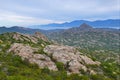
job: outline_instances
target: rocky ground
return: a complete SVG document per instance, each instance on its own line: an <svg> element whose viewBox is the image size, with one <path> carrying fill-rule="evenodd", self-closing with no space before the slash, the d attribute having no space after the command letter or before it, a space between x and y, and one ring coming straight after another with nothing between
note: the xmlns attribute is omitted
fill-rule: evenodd
<svg viewBox="0 0 120 80"><path fill-rule="evenodd" d="M119 72L118 67L119 66L112 58L108 59L106 55L103 53L105 52L100 52L100 54L99 54L98 50L96 55L94 52L94 55L90 53L90 54L84 53L88 51L81 51L77 48L69 46L62 45L57 43L51 42L42 34L37 32L34 35L22 34L14 32L15 33L9 33L1 34L0 37L0 76L1 74L0 79L3 80L8 78L8 80L10 80L12 75L12 78L16 80L20 77L27 80L29 75L30 80L34 80L35 77L36 79L37 80L43 80L43 78L49 78L44 80L80 80L78 79L89 80L111 80L118 79L119 75L118 77ZM103 56L105 56L106 56L106 58L105 60ZM115 55L111 56L114 57ZM7 78L3 77L6 76ZM42 76L45 75L44 77ZM17 76L16 78L14 77ZM99 59L100 57L100 61ZM110 60L110 64L109 62Z"/></svg>
<svg viewBox="0 0 120 80"><path fill-rule="evenodd" d="M34 63L38 65L40 68L44 68L47 67L51 70L55 70L54 71L58 70L56 64L56 62L60 62L64 64L65 67L66 65L66 69L68 73L81 73L78 71L82 70L86 71L84 72L88 71L92 74L95 74L95 71L91 70L85 66L90 65L100 65L100 62L96 61L94 61L81 53L79 51L72 47L68 46L53 45L49 45L47 46L43 49L45 53L41 54L37 54L33 53L35 52L40 49L30 47L30 46L18 43L14 43L10 48L8 51L9 52L14 52L14 54L18 55L23 59L21 60L26 60L30 62L30 63Z"/></svg>

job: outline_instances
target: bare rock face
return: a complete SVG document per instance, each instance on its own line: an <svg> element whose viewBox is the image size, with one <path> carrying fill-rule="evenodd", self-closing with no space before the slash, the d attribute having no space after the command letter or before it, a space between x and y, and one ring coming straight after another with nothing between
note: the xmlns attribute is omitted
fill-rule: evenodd
<svg viewBox="0 0 120 80"><path fill-rule="evenodd" d="M43 40L44 41L48 42L48 41L47 37L39 32L35 32L35 35L34 36L38 38Z"/></svg>
<svg viewBox="0 0 120 80"><path fill-rule="evenodd" d="M53 56L51 57L58 62L62 62L64 65L68 65L68 72L71 73L79 73L79 72L81 69L85 71L87 71L87 69L86 65L89 65L87 64L92 65L98 65L101 63L97 62L96 62L86 56L83 56L82 53L79 52L79 51L72 47L68 46L64 46L52 45L48 45L48 47L47 45L45 49L44 47L44 52L46 52L49 56Z"/></svg>
<svg viewBox="0 0 120 80"><path fill-rule="evenodd" d="M13 39L23 41L30 41L34 43L37 43L39 39L43 40L44 41L48 42L48 41L47 37L42 34L38 32L36 32L33 36L31 35L26 34L14 33L13 35Z"/></svg>
<svg viewBox="0 0 120 80"><path fill-rule="evenodd" d="M39 68L43 68L47 67L51 70L55 70L56 72L57 69L55 63L51 61L51 59L47 56L43 54L44 55L38 54L34 54L32 58L29 59L29 62L39 64L37 65L41 67Z"/></svg>
<svg viewBox="0 0 120 80"><path fill-rule="evenodd" d="M14 43L8 51L9 52L14 52L15 54L20 56L23 60L27 59L30 63L35 63L36 64L41 68L47 67L51 70L57 70L55 63L51 61L51 59L47 56L43 54L34 54L34 50L35 51L39 50L37 48L33 48L29 46L23 44L15 43Z"/></svg>
<svg viewBox="0 0 120 80"><path fill-rule="evenodd" d="M86 57L88 56L82 56L82 55L79 57L83 60L85 64L90 65L97 65L95 64L99 65L100 63L101 62L91 60L91 58Z"/></svg>
<svg viewBox="0 0 120 80"><path fill-rule="evenodd" d="M66 68L66 69L68 73L68 74L75 73L80 73L80 70L84 70L85 72L89 71L91 75L92 74L96 74L97 73L93 70L87 67L87 65L98 65L101 63L99 62L93 61L92 59L84 55L77 50L76 49L76 48L68 46L53 45L49 45L45 47L43 51L47 54L34 54L35 51L38 51L38 48L33 48L27 45L22 44L18 43L14 43L8 51L9 52L13 52L17 55L18 55L23 59L21 60L26 60L27 58L27 61L31 62L29 63L34 63L38 65L40 68L44 68L47 67L51 70L55 70L54 71L58 70L55 63L58 62L59 62L63 63Z"/></svg>

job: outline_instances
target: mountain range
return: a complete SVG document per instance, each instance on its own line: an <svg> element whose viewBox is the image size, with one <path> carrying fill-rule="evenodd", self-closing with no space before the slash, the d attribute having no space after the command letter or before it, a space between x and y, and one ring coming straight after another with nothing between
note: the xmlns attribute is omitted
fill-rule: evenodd
<svg viewBox="0 0 120 80"><path fill-rule="evenodd" d="M78 26L84 23L88 24L94 27L95 28L115 28L119 29L120 25L120 19L109 19L107 20L99 20L93 21L81 20L77 20L70 22L60 23L62 24L55 23L44 25L38 25L28 26L31 28L37 29L35 28L39 29L43 29L47 30L52 29L66 29L74 27L80 27Z"/></svg>
<svg viewBox="0 0 120 80"><path fill-rule="evenodd" d="M62 31L65 29L73 28L80 27L78 26L84 23L85 23L93 27L94 28L100 28L106 30L104 29L109 30L119 29L120 25L120 19L110 19L108 20L104 20L90 21L81 20L77 20L70 22L68 22L60 24L55 23L46 25L40 25L28 26L27 28L25 27L18 26L14 26L7 28L9 27L1 26L0 29L0 34L6 32L16 32L25 33L32 34L36 32L41 32L45 34L53 32L57 32Z"/></svg>

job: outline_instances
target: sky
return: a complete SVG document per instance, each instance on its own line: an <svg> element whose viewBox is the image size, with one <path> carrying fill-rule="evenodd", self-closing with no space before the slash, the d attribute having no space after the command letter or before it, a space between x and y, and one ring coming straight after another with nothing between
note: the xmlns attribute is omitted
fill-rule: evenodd
<svg viewBox="0 0 120 80"><path fill-rule="evenodd" d="M58 23L69 22L75 20L91 20L89 21L98 20L112 19L116 19L120 18L120 14L119 16L120 10L120 0L0 0L0 26L16 26L14 25L21 26L38 25L53 23Z"/></svg>

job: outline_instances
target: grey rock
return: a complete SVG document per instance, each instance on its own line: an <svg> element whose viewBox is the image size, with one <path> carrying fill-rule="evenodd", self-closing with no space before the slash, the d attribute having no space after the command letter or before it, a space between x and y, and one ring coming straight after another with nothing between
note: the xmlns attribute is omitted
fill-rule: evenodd
<svg viewBox="0 0 120 80"><path fill-rule="evenodd" d="M45 36L42 34L38 32L37 31L34 35L22 34L16 32L16 33L13 34L13 39L22 41L26 41L36 43L40 40L38 39L40 39L44 41L49 42L49 41L46 36Z"/></svg>
<svg viewBox="0 0 120 80"><path fill-rule="evenodd" d="M60 62L64 64L64 66L66 66L68 74L75 73L80 73L80 70L84 70L85 72L89 71L91 75L92 74L96 74L97 73L93 70L88 68L87 65L100 65L100 62L93 61L92 59L86 56L79 52L76 48L68 46L58 45L49 45L45 47L43 51L47 54L35 54L33 53L39 49L37 48L33 48L27 45L22 44L18 43L14 43L8 51L9 52L13 52L17 55L18 55L24 60L28 59L26 60L30 62L30 63L34 63L38 65L40 68L44 68L47 67L51 70L57 71L58 70L55 64L55 62Z"/></svg>
<svg viewBox="0 0 120 80"><path fill-rule="evenodd" d="M87 71L87 69L86 65L100 65L100 62L93 61L92 59L86 56L82 55L82 53L81 53L73 47L68 46L64 46L60 45L62 46L58 45L49 45L44 48L44 52L45 52L50 56L56 61L58 62L62 62L64 65L68 65L68 72L71 73L79 73L79 70L84 69L82 70Z"/></svg>
<svg viewBox="0 0 120 80"><path fill-rule="evenodd" d="M44 68L47 67L51 70L57 70L57 68L54 62L52 62L50 58L47 56L43 54L34 54L34 50L35 51L39 50L37 48L33 48L29 46L23 44L15 43L14 43L8 51L9 52L13 52L17 55L18 55L24 60L28 59L26 60L30 62L30 63L34 63L38 65L40 68Z"/></svg>

